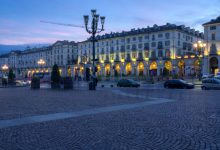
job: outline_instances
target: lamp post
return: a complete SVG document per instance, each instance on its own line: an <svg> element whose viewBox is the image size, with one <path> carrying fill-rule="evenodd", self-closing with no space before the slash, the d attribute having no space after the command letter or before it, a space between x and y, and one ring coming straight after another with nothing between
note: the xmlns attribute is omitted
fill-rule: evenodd
<svg viewBox="0 0 220 150"><path fill-rule="evenodd" d="M42 69L42 65L43 66L47 63L42 59L40 59L37 63L40 67L41 66Z"/></svg>
<svg viewBox="0 0 220 150"><path fill-rule="evenodd" d="M91 11L92 18L91 27L88 27L89 17L88 15L84 15L84 20L86 31L90 34L92 34L92 40L91 38L93 46L92 49L93 47L92 51L93 49L92 53L93 51L93 59L92 62L93 60L92 66L93 66L92 70L93 74L93 79L94 77L95 78L96 74L95 63L95 43L96 41L95 36L96 34L101 32L105 30L104 29L105 17L103 16L100 17L97 13L96 15L96 11L97 10L93 9ZM99 18L101 19L101 29L98 28ZM95 82L96 82L95 80L94 78L93 80L93 86L94 86L93 88L95 89L95 87L94 85L96 85Z"/></svg>
<svg viewBox="0 0 220 150"><path fill-rule="evenodd" d="M202 68L202 61L204 54L203 55L203 50L206 45L206 44L201 41L196 41L198 42L194 43L194 45L193 45L195 49L196 53L197 58L198 56L199 70L199 80L201 80Z"/></svg>
<svg viewBox="0 0 220 150"><path fill-rule="evenodd" d="M2 66L2 69L3 73L6 73L9 68L8 65L7 66L6 64Z"/></svg>

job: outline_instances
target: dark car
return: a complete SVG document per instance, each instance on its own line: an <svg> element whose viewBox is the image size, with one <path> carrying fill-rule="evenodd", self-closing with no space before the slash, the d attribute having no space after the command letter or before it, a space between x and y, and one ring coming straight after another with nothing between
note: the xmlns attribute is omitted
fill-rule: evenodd
<svg viewBox="0 0 220 150"><path fill-rule="evenodd" d="M164 88L171 88L186 89L193 89L194 87L194 85L190 83L187 83L186 81L178 79L173 79L175 80L169 80L164 83Z"/></svg>
<svg viewBox="0 0 220 150"><path fill-rule="evenodd" d="M127 79L122 79L118 81L117 86L120 87L140 87L140 84L134 81L135 80Z"/></svg>

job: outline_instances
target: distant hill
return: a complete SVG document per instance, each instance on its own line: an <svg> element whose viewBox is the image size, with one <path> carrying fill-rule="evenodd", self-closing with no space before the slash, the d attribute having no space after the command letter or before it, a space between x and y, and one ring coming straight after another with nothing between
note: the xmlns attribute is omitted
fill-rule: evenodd
<svg viewBox="0 0 220 150"><path fill-rule="evenodd" d="M33 48L37 47L37 48L45 46L49 46L51 44L32 44L18 45L4 45L0 44L0 54L3 54L11 51L12 50L23 50L27 49L27 47Z"/></svg>

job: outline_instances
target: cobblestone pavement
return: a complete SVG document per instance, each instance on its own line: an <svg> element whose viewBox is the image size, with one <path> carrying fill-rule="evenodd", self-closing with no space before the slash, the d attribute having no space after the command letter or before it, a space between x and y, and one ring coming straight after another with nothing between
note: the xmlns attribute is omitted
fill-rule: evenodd
<svg viewBox="0 0 220 150"><path fill-rule="evenodd" d="M99 90L95 92L85 91L56 91L47 90L33 91L23 88L21 89L0 89L0 120L6 120L15 118L60 112L66 112L84 110L95 108L101 108L107 106L116 106L124 104L134 104L148 101L153 101L159 98L174 100L168 103L160 103L153 105L144 105L140 107L88 115L65 119L61 119L52 121L28 124L0 129L0 150L42 150L46 149L53 150L73 150L77 149L82 150L125 149L137 150L146 149L157 149L161 150L184 149L213 150L220 149L220 104L219 91L183 90L152 89L110 88Z"/></svg>

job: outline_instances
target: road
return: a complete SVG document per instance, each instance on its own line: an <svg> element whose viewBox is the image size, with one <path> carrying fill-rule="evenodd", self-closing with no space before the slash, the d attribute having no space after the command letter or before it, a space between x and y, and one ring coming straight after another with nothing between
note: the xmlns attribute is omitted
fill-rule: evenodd
<svg viewBox="0 0 220 150"><path fill-rule="evenodd" d="M61 150L80 149L84 150L105 149L129 149L133 150L138 149L170 149L195 149L202 150L211 149L215 150L220 149L220 110L219 91L203 91L199 89L189 90L182 89L178 90L164 89L159 86L152 88L148 87L144 88L127 88L107 87L103 88L99 87L97 91L88 91L84 87L82 91L79 87L72 91L68 91L44 89L35 91L28 88L0 89L0 150L33 150L42 149Z"/></svg>

